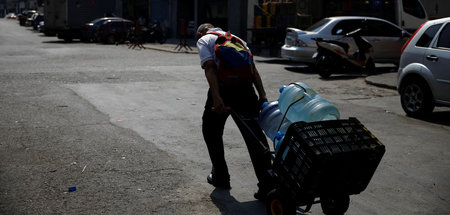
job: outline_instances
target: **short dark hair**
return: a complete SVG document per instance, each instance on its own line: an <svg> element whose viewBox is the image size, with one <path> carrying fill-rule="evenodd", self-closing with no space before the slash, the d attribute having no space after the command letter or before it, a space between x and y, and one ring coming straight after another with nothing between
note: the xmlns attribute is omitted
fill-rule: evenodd
<svg viewBox="0 0 450 215"><path fill-rule="evenodd" d="M198 33L205 33L210 29L215 27L211 24L209 23L205 23L203 24L202 24L198 27L197 32Z"/></svg>

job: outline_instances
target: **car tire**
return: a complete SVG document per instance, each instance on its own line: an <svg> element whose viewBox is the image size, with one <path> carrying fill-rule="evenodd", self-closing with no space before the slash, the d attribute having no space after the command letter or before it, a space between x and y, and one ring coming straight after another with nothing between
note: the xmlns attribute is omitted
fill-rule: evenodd
<svg viewBox="0 0 450 215"><path fill-rule="evenodd" d="M165 36L161 35L158 39L157 41L161 44L164 44L166 41L167 40Z"/></svg>
<svg viewBox="0 0 450 215"><path fill-rule="evenodd" d="M111 44L115 44L116 43L116 39L114 35L109 35L108 37L107 35L106 42L106 43Z"/></svg>
<svg viewBox="0 0 450 215"><path fill-rule="evenodd" d="M104 37L103 39L100 35L96 35L95 38L96 38L95 41L99 43L104 43Z"/></svg>
<svg viewBox="0 0 450 215"><path fill-rule="evenodd" d="M435 106L430 88L428 86L424 80L418 80L410 79L405 82L402 87L400 92L401 104L403 109L408 116L415 117L422 117L432 112Z"/></svg>
<svg viewBox="0 0 450 215"><path fill-rule="evenodd" d="M73 40L73 38L69 36L66 36L64 39L65 42L67 43L71 43Z"/></svg>

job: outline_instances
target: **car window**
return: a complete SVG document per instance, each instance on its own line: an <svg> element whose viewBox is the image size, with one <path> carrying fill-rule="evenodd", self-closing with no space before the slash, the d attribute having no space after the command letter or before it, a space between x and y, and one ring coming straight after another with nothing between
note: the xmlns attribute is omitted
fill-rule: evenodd
<svg viewBox="0 0 450 215"><path fill-rule="evenodd" d="M131 27L131 23L129 22L124 22L124 25L125 29L129 29Z"/></svg>
<svg viewBox="0 0 450 215"><path fill-rule="evenodd" d="M316 32L320 30L324 25L331 21L330 19L323 19L319 21L307 28L306 31Z"/></svg>
<svg viewBox="0 0 450 215"><path fill-rule="evenodd" d="M362 20L361 20L355 19L357 20L343 20L337 23L332 30L332 34L335 35L342 35L348 33L362 27L361 26ZM337 33L341 28L342 32L342 33L339 34Z"/></svg>
<svg viewBox="0 0 450 215"><path fill-rule="evenodd" d="M437 47L440 48L445 48L450 49L450 24L447 24L442 30L439 36L438 42L437 43Z"/></svg>
<svg viewBox="0 0 450 215"><path fill-rule="evenodd" d="M120 29L122 25L122 23L120 22L112 22L111 28L114 29Z"/></svg>
<svg viewBox="0 0 450 215"><path fill-rule="evenodd" d="M428 47L430 44L435 35L442 25L442 23L440 24L436 24L431 26L427 29L426 30L419 39L416 44L416 46L421 47Z"/></svg>
<svg viewBox="0 0 450 215"><path fill-rule="evenodd" d="M375 20L368 20L367 19L365 28L362 34L364 36L372 36L391 37L401 37L401 30L393 25L386 22Z"/></svg>
<svg viewBox="0 0 450 215"><path fill-rule="evenodd" d="M96 23L104 20L104 18L99 18L97 19L90 22L92 23Z"/></svg>
<svg viewBox="0 0 450 215"><path fill-rule="evenodd" d="M418 0L403 0L403 10L407 13L416 17L421 18L425 18L425 13L423 9Z"/></svg>

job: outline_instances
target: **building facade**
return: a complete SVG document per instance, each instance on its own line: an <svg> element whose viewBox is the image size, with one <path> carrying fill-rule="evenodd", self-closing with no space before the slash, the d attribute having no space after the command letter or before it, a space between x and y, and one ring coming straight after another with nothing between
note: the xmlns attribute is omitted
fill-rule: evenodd
<svg viewBox="0 0 450 215"><path fill-rule="evenodd" d="M363 2L360 4L368 4L375 5L382 0L364 0L359 1L355 0L119 0L123 3L116 4L121 6L118 10L122 13L116 15L133 20L137 20L142 17L148 21L159 21L169 37L173 38L184 36L190 38L194 38L196 29L199 24L207 22L221 27L225 30L230 31L243 38L249 40L252 36L252 29L269 26L273 28L278 26L283 28L287 26L296 27L306 26L326 16L343 14L355 9L356 2ZM20 13L25 10L32 9L43 11L43 0L0 0L0 15L4 16L9 12ZM432 19L450 16L450 1L446 0L421 0L428 14L430 19ZM282 17L275 17L275 13L280 13L279 7L273 6L281 3L290 3L288 7L293 7L287 20L285 12L282 12ZM383 2L403 1L406 0L388 0ZM292 10L295 17L292 25ZM67 0L76 2L81 0ZM281 8L282 11L286 11L286 8Z"/></svg>
<svg viewBox="0 0 450 215"><path fill-rule="evenodd" d="M43 9L43 0L0 0L0 15L5 15L10 12L15 13L17 14L22 12L25 10L37 10L42 11Z"/></svg>

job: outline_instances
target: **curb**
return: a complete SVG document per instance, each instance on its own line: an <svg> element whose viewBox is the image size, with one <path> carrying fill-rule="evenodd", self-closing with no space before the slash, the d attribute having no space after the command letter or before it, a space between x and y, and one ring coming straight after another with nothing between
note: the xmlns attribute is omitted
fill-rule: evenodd
<svg viewBox="0 0 450 215"><path fill-rule="evenodd" d="M183 43L181 41L173 39L168 39L164 44L154 43L146 43L142 44L145 49L149 49L154 50L167 52L172 53L179 53L194 54L198 54L198 52L195 41L194 42L189 40L187 40ZM183 44L187 46L179 46Z"/></svg>
<svg viewBox="0 0 450 215"><path fill-rule="evenodd" d="M167 47L158 47L152 46L154 45L148 46L144 45L145 50L146 49L150 49L155 50L168 52L173 53L183 53L194 54L198 54L198 51L195 51L194 48L191 52L191 50L182 50L180 49L176 50L177 47L174 46L173 48Z"/></svg>

